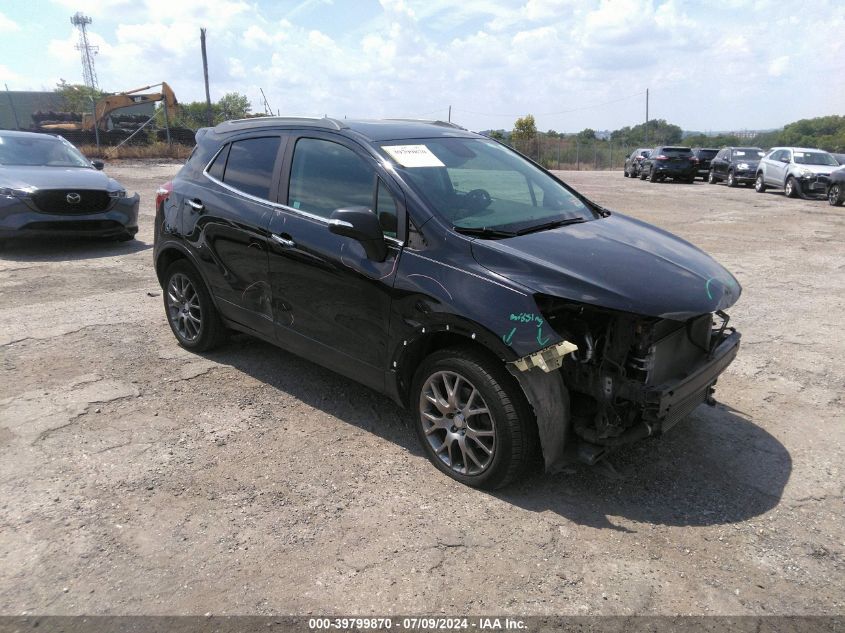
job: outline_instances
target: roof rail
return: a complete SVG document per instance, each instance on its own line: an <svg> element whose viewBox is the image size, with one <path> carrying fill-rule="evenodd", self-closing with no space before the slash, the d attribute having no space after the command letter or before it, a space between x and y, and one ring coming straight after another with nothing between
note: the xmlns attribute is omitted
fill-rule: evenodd
<svg viewBox="0 0 845 633"><path fill-rule="evenodd" d="M457 129L466 130L466 128L451 122L445 122L441 120L428 120L424 119L404 118L392 118L385 120L404 122L411 122L424 123Z"/></svg>
<svg viewBox="0 0 845 633"><path fill-rule="evenodd" d="M301 117L279 116L257 116L247 118L228 120L217 125L214 129L222 131L227 128L234 127L248 127L251 125L272 124L291 125L304 125L323 128L327 129L340 130L346 127L342 122L336 119L327 117Z"/></svg>

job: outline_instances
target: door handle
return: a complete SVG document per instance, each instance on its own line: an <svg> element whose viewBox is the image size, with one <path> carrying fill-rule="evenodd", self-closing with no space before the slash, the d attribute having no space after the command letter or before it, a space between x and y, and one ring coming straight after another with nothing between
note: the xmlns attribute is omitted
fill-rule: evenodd
<svg viewBox="0 0 845 633"><path fill-rule="evenodd" d="M204 210L204 206L202 202L198 199L188 199L187 201L188 205L192 208L192 210L198 213L202 213Z"/></svg>
<svg viewBox="0 0 845 633"><path fill-rule="evenodd" d="M271 234L271 238L280 245L285 248L294 248L296 245L294 241L280 236L276 234Z"/></svg>

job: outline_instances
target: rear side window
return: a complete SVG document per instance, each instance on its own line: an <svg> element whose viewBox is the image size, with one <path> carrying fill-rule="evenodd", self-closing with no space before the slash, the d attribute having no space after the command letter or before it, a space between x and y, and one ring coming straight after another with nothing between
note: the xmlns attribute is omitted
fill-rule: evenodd
<svg viewBox="0 0 845 633"><path fill-rule="evenodd" d="M302 138L296 144L291 171L288 206L326 218L339 208L360 206L372 209L374 205L375 179L375 171L365 161L349 148L334 142L318 139Z"/></svg>
<svg viewBox="0 0 845 633"><path fill-rule="evenodd" d="M280 137L262 137L236 141L231 144L225 166L223 181L227 185L240 191L262 199L270 199L270 189L274 171L274 167L280 144Z"/></svg>
<svg viewBox="0 0 845 633"><path fill-rule="evenodd" d="M210 166L209 166L207 171L210 176L222 182L223 180L226 162L229 150L229 145L226 145L219 153Z"/></svg>

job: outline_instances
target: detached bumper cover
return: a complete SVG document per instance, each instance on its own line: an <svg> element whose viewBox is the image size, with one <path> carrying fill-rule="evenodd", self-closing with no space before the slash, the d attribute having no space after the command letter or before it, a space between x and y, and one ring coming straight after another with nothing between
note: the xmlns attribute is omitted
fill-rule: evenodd
<svg viewBox="0 0 845 633"><path fill-rule="evenodd" d="M706 400L711 388L718 378L734 359L738 353L741 335L735 331L725 337L707 358L691 369L687 376L681 379L665 383L656 387L649 388L645 395L647 421L659 424L661 431L666 431Z"/></svg>

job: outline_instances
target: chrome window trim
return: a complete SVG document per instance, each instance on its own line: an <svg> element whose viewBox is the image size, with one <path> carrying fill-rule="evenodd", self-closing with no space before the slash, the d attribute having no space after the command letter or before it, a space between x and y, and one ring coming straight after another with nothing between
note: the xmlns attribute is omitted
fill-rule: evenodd
<svg viewBox="0 0 845 633"><path fill-rule="evenodd" d="M275 209L293 213L324 224L327 226L330 224L330 218L325 218L321 216L294 208L284 204L264 199L242 191L219 180L209 174L208 169L214 162L218 156L229 143L227 142L222 145L209 161L203 170L202 174L209 180L228 191L243 197L257 203L269 206ZM404 241L385 235L383 239L399 246L404 246Z"/></svg>

